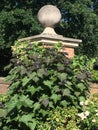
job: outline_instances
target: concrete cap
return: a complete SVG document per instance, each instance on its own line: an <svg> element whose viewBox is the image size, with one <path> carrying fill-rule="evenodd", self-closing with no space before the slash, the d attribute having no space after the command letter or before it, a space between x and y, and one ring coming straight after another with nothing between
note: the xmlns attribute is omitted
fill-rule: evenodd
<svg viewBox="0 0 98 130"><path fill-rule="evenodd" d="M61 36L63 35L58 35L55 31L54 29L55 25L59 23L61 19L61 15L60 11L56 6L50 5L46 5L44 6L39 10L38 15L38 17L37 15L39 21L45 28L43 32L39 35L29 37L25 38L19 39L19 41L23 41L28 40L32 43L34 43L36 41L40 43L45 43L45 45L50 46L51 46L55 43L59 43L60 41L63 45L64 46L74 48L79 46L79 42L80 43L83 41L79 39L68 38Z"/></svg>

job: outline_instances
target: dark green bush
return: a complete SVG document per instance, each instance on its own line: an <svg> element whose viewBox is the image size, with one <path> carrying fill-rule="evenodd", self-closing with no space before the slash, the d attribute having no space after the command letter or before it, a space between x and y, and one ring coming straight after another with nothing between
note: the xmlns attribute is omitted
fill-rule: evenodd
<svg viewBox="0 0 98 130"><path fill-rule="evenodd" d="M6 78L11 81L10 88L8 94L9 100L5 103L7 112L6 118L3 118L2 121L1 126L2 130L33 130L37 129L38 122L42 121L44 122L48 116L49 112L49 111L54 109L58 106L61 107L74 106L79 109L80 108L79 103L82 99L86 99L88 95L89 91L89 86L88 82L89 74L87 70L88 69L81 68L78 64L78 67L72 63L76 61L73 61L73 62L66 57L66 53L62 53L58 50L60 49L59 44L52 48L46 48L42 47L45 45L40 45L37 43L33 44L28 42L17 42L13 48L13 56L15 57L13 60L15 66L10 72L8 77Z"/></svg>

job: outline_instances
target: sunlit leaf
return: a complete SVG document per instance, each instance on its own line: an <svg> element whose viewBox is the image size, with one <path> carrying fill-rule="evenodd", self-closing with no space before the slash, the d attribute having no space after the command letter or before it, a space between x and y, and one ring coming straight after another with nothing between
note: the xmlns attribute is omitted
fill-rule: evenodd
<svg viewBox="0 0 98 130"><path fill-rule="evenodd" d="M57 101L61 100L61 95L59 94L53 94L51 97L51 99L55 102L53 103L57 103Z"/></svg>
<svg viewBox="0 0 98 130"><path fill-rule="evenodd" d="M69 96L71 94L70 90L66 88L66 89L63 90L63 96Z"/></svg>

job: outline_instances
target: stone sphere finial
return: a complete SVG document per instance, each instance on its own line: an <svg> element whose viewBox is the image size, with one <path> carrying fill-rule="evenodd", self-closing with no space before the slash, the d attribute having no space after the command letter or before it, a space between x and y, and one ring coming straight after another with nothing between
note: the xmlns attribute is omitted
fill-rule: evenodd
<svg viewBox="0 0 98 130"><path fill-rule="evenodd" d="M44 6L39 10L38 14L38 18L39 22L43 25L42 26L46 27L50 27L54 28L56 24L58 24L59 23L61 18L61 14L59 10L56 6L50 5L46 5Z"/></svg>

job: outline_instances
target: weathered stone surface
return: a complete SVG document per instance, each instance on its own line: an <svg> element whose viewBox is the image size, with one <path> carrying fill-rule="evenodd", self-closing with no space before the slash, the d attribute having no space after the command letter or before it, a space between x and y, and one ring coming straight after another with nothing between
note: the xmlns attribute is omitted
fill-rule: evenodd
<svg viewBox="0 0 98 130"><path fill-rule="evenodd" d="M59 43L63 43L61 44L65 46L65 47L69 47L74 48L79 46L79 42L80 43L83 41L79 39L68 38L64 37L61 35L55 35L55 36L51 34L41 34L39 35L33 36L25 38L20 39L17 41L24 41L28 40L33 43L37 41L37 42L41 43L45 43L47 45L52 45L53 47L53 44L61 42Z"/></svg>
<svg viewBox="0 0 98 130"><path fill-rule="evenodd" d="M41 24L45 27L44 31L39 35L37 35L25 38L19 39L19 41L23 41L28 40L32 43L36 42L40 43L44 43L45 46L49 47L53 47L55 43L58 44L58 43L62 43L63 47L65 47L64 52L68 52L69 55L67 56L70 58L74 56L74 48L79 46L79 44L83 41L79 39L68 38L61 36L63 35L58 35L55 31L54 29L55 25L59 23L61 19L61 14L59 10L56 6L50 5L46 5L44 6L39 10L38 15L38 19Z"/></svg>
<svg viewBox="0 0 98 130"><path fill-rule="evenodd" d="M60 22L61 16L61 14L59 10L56 6L50 5L46 5L44 6L39 10L38 15L38 19L41 24L45 27L53 27Z"/></svg>

